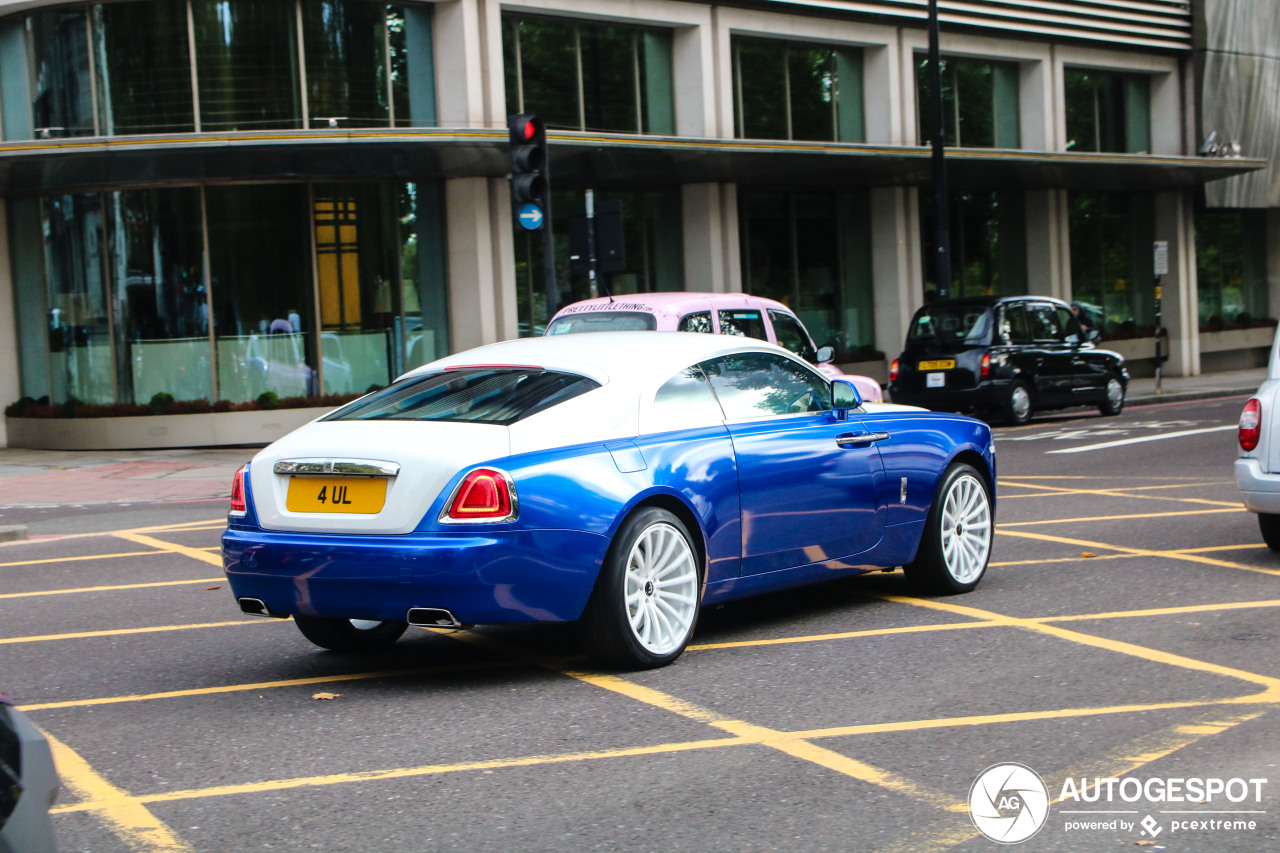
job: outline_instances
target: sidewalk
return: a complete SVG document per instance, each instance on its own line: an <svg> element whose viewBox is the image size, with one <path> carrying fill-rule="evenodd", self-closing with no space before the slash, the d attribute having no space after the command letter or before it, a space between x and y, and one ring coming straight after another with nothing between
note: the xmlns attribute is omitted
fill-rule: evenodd
<svg viewBox="0 0 1280 853"><path fill-rule="evenodd" d="M231 479L235 471L257 451L252 447L137 451L47 451L0 448L0 508L63 505L85 505L133 502L194 500L229 496ZM1188 377L1170 377L1163 379L1163 393L1157 396L1153 378L1134 379L1129 385L1126 405L1131 406L1251 394L1266 377L1265 367Z"/></svg>

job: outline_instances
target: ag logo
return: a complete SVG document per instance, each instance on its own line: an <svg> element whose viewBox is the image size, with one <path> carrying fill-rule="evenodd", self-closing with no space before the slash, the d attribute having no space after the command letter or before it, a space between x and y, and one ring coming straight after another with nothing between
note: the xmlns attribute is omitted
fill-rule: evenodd
<svg viewBox="0 0 1280 853"><path fill-rule="evenodd" d="M1049 796L1045 784L1036 772L1021 764L1008 763L993 765L978 776L971 789L969 799L970 815L977 829L988 838L999 843L1017 843L1032 838L1043 826L1049 814Z"/></svg>

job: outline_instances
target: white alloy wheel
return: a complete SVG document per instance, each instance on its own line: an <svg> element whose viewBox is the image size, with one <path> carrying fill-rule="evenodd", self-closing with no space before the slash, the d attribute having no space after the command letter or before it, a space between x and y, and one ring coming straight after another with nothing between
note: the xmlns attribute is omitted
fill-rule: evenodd
<svg viewBox="0 0 1280 853"><path fill-rule="evenodd" d="M624 589L626 613L634 636L647 651L655 655L666 655L681 648L687 641L696 617L698 605L698 574L696 558L684 534L669 523L659 521L645 528L635 540L626 561Z"/></svg>
<svg viewBox="0 0 1280 853"><path fill-rule="evenodd" d="M1118 409L1123 404L1124 398L1124 389L1118 379L1111 377L1108 381L1106 388L1107 401L1112 408Z"/></svg>
<svg viewBox="0 0 1280 853"><path fill-rule="evenodd" d="M985 569L990 552L991 538L991 511L987 490L975 476L965 473L951 482L943 501L941 524L941 546L947 571L958 584L969 584L981 576Z"/></svg>

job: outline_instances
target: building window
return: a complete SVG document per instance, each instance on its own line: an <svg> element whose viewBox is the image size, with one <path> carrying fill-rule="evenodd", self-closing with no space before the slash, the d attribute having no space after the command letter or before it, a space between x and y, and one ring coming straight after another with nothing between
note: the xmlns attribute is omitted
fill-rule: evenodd
<svg viewBox="0 0 1280 853"><path fill-rule="evenodd" d="M1067 143L1066 148L1071 151L1140 153L1150 151L1150 77L1145 75L1117 73L1092 69L1067 68L1064 75Z"/></svg>
<svg viewBox="0 0 1280 853"><path fill-rule="evenodd" d="M623 227L625 269L619 272L601 274L598 295L635 293L684 290L683 265L683 232L680 190L672 188L635 190L604 188L595 190L596 205L611 200L620 201ZM518 322L520 336L540 335L551 314L547 309L541 232L530 232L516 227L515 243ZM570 218L582 203L583 195L581 189L562 189L552 191L553 231L556 244L556 308L592 296L588 272L583 264L569 264Z"/></svg>
<svg viewBox="0 0 1280 853"><path fill-rule="evenodd" d="M1154 333L1154 295L1151 248L1155 237L1153 197L1144 194L1070 193L1068 202L1069 214L1072 296L1093 317L1102 317L1102 331L1110 338L1127 338L1148 336Z"/></svg>
<svg viewBox="0 0 1280 853"><path fill-rule="evenodd" d="M41 12L0 22L6 138L16 138L15 129L36 138L206 131L435 125L435 109L430 6L380 3L369 0L298 0L266 3L255 0L147 0L127 3L105 3ZM12 21L24 22L31 67L31 123L16 120L10 100L25 84L15 76L26 71L9 54L23 43L13 37Z"/></svg>
<svg viewBox="0 0 1280 853"><path fill-rule="evenodd" d="M1196 246L1199 317L1202 331L1217 331L1231 326L1246 327L1269 316L1267 294L1265 212L1252 210L1214 210L1198 212L1196 218Z"/></svg>
<svg viewBox="0 0 1280 853"><path fill-rule="evenodd" d="M675 133L671 35L669 31L614 24L601 24L557 18L507 15L503 18L504 65L508 113L539 115L549 128L669 135Z"/></svg>
<svg viewBox="0 0 1280 853"><path fill-rule="evenodd" d="M872 301L869 203L865 194L831 194L746 190L740 191L740 231L744 292L774 299L787 305L801 319L818 346L834 346L838 363L884 357L874 350L875 333Z"/></svg>
<svg viewBox="0 0 1280 853"><path fill-rule="evenodd" d="M1024 198L1021 192L991 192L950 193L949 234L951 279L950 292L952 297L987 295L1015 295L1027 293L1026 227ZM921 195L921 229L926 300L937 292L935 229L932 195Z"/></svg>
<svg viewBox="0 0 1280 853"><path fill-rule="evenodd" d="M162 391L180 400L250 402L266 391L281 397L359 393L448 352L441 195L436 185L347 183L186 187L48 196L14 201L10 218L13 269L21 284L15 295L23 395L60 402L145 404Z"/></svg>
<svg viewBox="0 0 1280 853"><path fill-rule="evenodd" d="M955 147L1020 148L1019 109L1019 68L1017 63L942 57L940 63L943 110L944 145ZM931 116L932 86L928 58L918 60L916 75L917 93L917 125L920 144L930 144L932 136Z"/></svg>
<svg viewBox="0 0 1280 853"><path fill-rule="evenodd" d="M862 93L862 55L860 50L768 40L735 38L733 42L735 131L739 138L861 142L865 140Z"/></svg>

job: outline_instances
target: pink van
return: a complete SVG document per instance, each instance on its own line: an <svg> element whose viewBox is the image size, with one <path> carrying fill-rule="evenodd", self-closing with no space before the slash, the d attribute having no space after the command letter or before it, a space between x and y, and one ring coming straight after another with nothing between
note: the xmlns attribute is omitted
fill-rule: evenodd
<svg viewBox="0 0 1280 853"><path fill-rule="evenodd" d="M869 377L842 373L831 361L834 353L830 347L817 348L801 321L782 303L766 298L733 293L667 292L637 294L591 299L569 304L556 313L546 328L545 335L598 331L652 330L663 331L681 331L736 335L768 341L785 347L809 362L829 378L844 378L853 382L865 402L883 402L881 385Z"/></svg>

